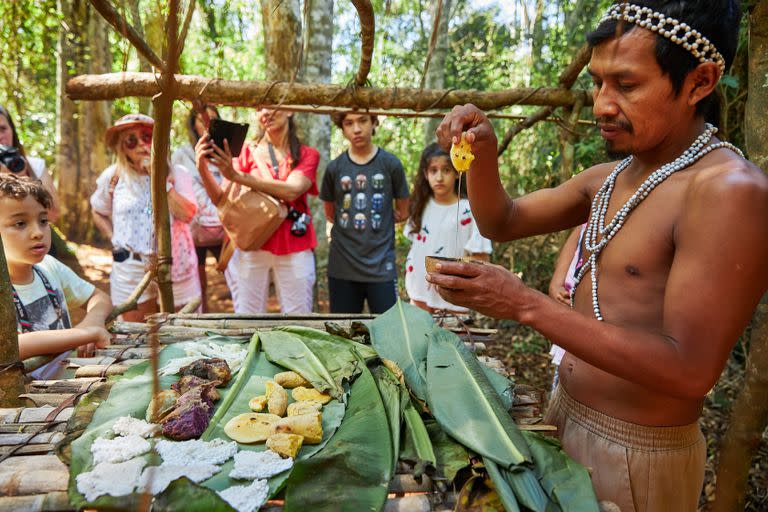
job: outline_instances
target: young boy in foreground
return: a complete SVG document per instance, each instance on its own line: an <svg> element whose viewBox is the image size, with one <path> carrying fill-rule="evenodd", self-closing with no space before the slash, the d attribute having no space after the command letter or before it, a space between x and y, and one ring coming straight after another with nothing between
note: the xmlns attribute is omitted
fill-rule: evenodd
<svg viewBox="0 0 768 512"><path fill-rule="evenodd" d="M49 379L55 377L60 367L59 363L76 347L80 356L92 355L95 347L102 348L108 345L110 337L105 328L105 321L112 308L109 296L77 276L73 271L51 256L47 255L51 240L48 212L52 202L51 197L40 181L4 173L0 175L0 233L13 290L13 299L16 311L20 359L41 355L60 355L49 363L30 374L34 379ZM84 305L87 312L83 320L72 328L67 306L80 307Z"/></svg>

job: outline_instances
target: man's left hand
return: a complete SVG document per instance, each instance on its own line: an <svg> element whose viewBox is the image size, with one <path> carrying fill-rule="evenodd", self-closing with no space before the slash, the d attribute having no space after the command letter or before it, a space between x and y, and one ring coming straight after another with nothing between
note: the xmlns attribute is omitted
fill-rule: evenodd
<svg viewBox="0 0 768 512"><path fill-rule="evenodd" d="M503 267L497 265L462 262L441 262L437 273L427 274L427 281L436 286L441 297L450 303L468 308L490 317L518 320L526 304L525 296L532 291L514 274Z"/></svg>

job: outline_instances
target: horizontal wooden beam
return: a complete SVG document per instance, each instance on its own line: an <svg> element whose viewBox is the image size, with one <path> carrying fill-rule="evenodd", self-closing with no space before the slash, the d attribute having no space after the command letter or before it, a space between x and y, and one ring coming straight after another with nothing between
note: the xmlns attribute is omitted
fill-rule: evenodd
<svg viewBox="0 0 768 512"><path fill-rule="evenodd" d="M178 99L188 100L199 99L206 103L245 107L257 107L265 105L283 104L388 109L404 109L418 111L433 109L448 109L458 105L471 103L486 111L516 105L565 106L573 105L579 97L585 100L585 104L591 104L591 95L584 91L574 91L561 88L517 88L498 91L454 90L420 90L416 88L362 88L328 84L221 80L189 75L177 75L178 89ZM127 72L96 75L81 75L73 78L67 83L66 92L71 100L113 100L125 97L153 97L161 91L156 76L150 73Z"/></svg>

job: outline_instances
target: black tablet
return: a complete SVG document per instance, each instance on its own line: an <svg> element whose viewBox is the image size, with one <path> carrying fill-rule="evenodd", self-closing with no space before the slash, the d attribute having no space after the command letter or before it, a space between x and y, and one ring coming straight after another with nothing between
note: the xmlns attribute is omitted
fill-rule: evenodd
<svg viewBox="0 0 768 512"><path fill-rule="evenodd" d="M249 124L236 123L219 119L210 119L209 131L213 143L220 148L224 149L224 140L227 139L231 153L233 157L239 156L247 134Z"/></svg>

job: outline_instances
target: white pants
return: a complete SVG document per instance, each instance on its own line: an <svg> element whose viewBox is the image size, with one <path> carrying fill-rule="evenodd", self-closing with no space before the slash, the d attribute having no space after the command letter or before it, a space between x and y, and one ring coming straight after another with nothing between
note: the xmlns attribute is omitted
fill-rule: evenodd
<svg viewBox="0 0 768 512"><path fill-rule="evenodd" d="M316 278L314 256L311 250L284 255L275 255L266 251L244 251L236 250L228 266L228 279L231 283L230 290L232 294L235 313L266 313L269 288L269 270L273 272L277 294L281 307L281 313L310 313L313 307L313 291Z"/></svg>
<svg viewBox="0 0 768 512"><path fill-rule="evenodd" d="M113 262L110 278L110 293L113 304L118 305L126 302L144 276L146 270L144 262L130 259L120 262ZM183 280L172 283L174 299L174 303L177 308L184 305L201 296L201 288L198 275L195 266L195 272ZM137 303L142 303L158 297L158 288L154 281L146 288Z"/></svg>

